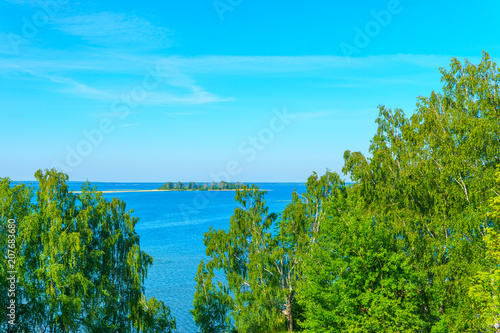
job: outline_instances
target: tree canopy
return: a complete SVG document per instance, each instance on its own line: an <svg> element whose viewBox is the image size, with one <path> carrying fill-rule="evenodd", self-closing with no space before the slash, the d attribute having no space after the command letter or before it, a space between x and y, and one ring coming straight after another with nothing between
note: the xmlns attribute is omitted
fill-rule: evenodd
<svg viewBox="0 0 500 333"><path fill-rule="evenodd" d="M117 199L107 200L88 183L83 184L81 195L68 192L67 175L53 169L37 172L35 176L39 183L38 189L23 185L13 185L8 178L0 178L0 224L3 230L0 236L0 249L7 254L7 225L9 220L16 219L16 255L15 268L17 272L16 309L17 320L15 327L7 327L7 323L2 321L2 330L25 332L171 332L175 329L175 322L168 307L154 298L145 299L144 281L148 268L153 264L153 258L140 249L139 237L134 228L138 220L127 210L124 202ZM8 304L6 279L8 270L3 264L0 268L0 299L3 304ZM0 308L0 315L6 319L6 306Z"/></svg>
<svg viewBox="0 0 500 333"><path fill-rule="evenodd" d="M378 128L370 144L368 157L359 152L345 151L343 172L354 184L346 185L336 173L327 172L322 178L314 174L308 180L306 194L294 193L291 202L282 213L270 213L264 203L264 192L243 190L236 193L238 204L228 230L211 230L204 236L210 261L201 263L197 278L198 286L194 304L195 319L202 332L224 332L230 329L240 332L302 331L315 332L474 332L498 331L500 324L498 307L500 260L499 230L500 176L500 73L486 52L478 65L451 59L450 69L441 69L443 87L441 92L432 92L429 97L418 97L416 111L408 118L402 110L379 106ZM207 322L209 304L218 309L218 326Z"/></svg>

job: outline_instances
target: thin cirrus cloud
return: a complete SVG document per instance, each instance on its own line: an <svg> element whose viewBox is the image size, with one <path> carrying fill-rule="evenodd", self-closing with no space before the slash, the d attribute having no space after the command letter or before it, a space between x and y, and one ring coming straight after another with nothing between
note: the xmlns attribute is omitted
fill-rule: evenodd
<svg viewBox="0 0 500 333"><path fill-rule="evenodd" d="M147 100L145 100L144 104L155 106L175 105L180 104L205 104L217 102L223 102L232 101L232 98L223 98L209 92L205 91L194 91L196 92L188 93L183 95L160 92L153 92L148 94Z"/></svg>
<svg viewBox="0 0 500 333"><path fill-rule="evenodd" d="M161 83L158 88L152 91L147 91L146 96L141 102L141 105L158 106L201 104L230 101L233 99L220 97L207 91L204 87L197 85L193 79L181 73L174 71L160 70L158 74ZM39 80L41 79L59 85L58 92L67 93L90 99L103 100L111 101L124 94L130 93L133 86L132 84L126 91L110 84L105 87L96 87L82 82L77 79L71 77L72 73L58 74L54 74L49 70L40 68L37 66L25 67L13 65L3 68L8 74L17 73L16 77L23 73L29 77ZM142 82L144 77L136 74L135 79L132 79L136 86ZM0 73L2 73L2 66L0 66ZM122 85L118 82L118 86Z"/></svg>
<svg viewBox="0 0 500 333"><path fill-rule="evenodd" d="M0 64L0 72L15 72L21 68L40 69L47 71L70 72L84 71L129 74L144 72L147 67L158 69L163 77L167 78L170 84L174 86L192 86L195 90L196 85L190 75L209 73L237 75L252 75L317 72L323 73L326 69L337 73L358 71L376 74L383 78L387 78L387 71L394 67L401 67L409 70L413 69L418 73L422 70L433 70L448 63L451 57L445 56L419 55L385 55L366 57L361 57L347 63L343 57L332 56L238 56L213 55L189 57L173 56L161 57L144 55L140 57L123 52L104 53L91 49L87 49L74 52L39 50L36 57L17 57L5 58ZM474 62L475 58L468 58Z"/></svg>
<svg viewBox="0 0 500 333"><path fill-rule="evenodd" d="M86 98L106 100L125 93L123 86L138 86L145 76L146 68L156 65L142 56L138 58L131 55L137 50L155 49L169 47L172 42L172 34L166 28L157 26L145 19L134 15L109 12L100 12L75 15L66 14L57 17L51 22L52 28L58 30L67 35L78 37L86 44L86 48L70 52L63 50L31 50L37 57L16 56L6 57L0 66L0 72L16 75L20 72L61 85L63 88L60 92L75 94ZM202 104L227 101L232 99L217 96L196 83L194 79L170 66L163 66L158 74L163 83L157 90L148 93L148 98L141 104L156 106L183 104ZM96 76L81 75L86 72L105 72L109 75L119 75L120 79L110 85L108 81L104 87ZM108 52L103 52L95 47L108 49Z"/></svg>
<svg viewBox="0 0 500 333"><path fill-rule="evenodd" d="M307 55L303 56L242 56L208 55L191 57L173 56L157 59L160 63L174 66L187 72L195 71L202 72L231 72L232 74L243 73L252 73L259 74L263 72L273 73L286 72L304 72L308 71L328 69L347 70L361 70L384 66L414 66L424 68L435 68L436 64L441 64L450 60L449 56L401 54L395 55L385 55L351 58L330 55L322 56Z"/></svg>
<svg viewBox="0 0 500 333"><path fill-rule="evenodd" d="M163 27L157 26L145 19L134 15L109 12L94 13L70 16L59 18L55 21L55 28L68 35L79 37L91 45L118 48L139 48L143 49L164 48L170 47L172 43L172 33L167 29Z"/></svg>
<svg viewBox="0 0 500 333"><path fill-rule="evenodd" d="M105 92L92 87L82 83L70 78L51 75L43 74L34 74L37 76L45 78L55 83L59 83L68 87L66 91L67 92L80 95L84 95L91 98L96 98L101 99L106 98L110 98L110 95Z"/></svg>
<svg viewBox="0 0 500 333"><path fill-rule="evenodd" d="M110 98L109 94L101 90L97 89L73 79L68 77L61 76L56 74L52 74L37 70L37 69L26 68L18 66L13 65L7 68L13 69L17 69L19 73L23 73L31 77L35 78L49 81L53 83L59 84L67 88L61 92L66 92L80 95L84 95L90 98L94 98L103 99Z"/></svg>
<svg viewBox="0 0 500 333"><path fill-rule="evenodd" d="M256 73L274 75L291 75L325 77L322 85L331 85L342 84L344 88L358 88L362 86L379 84L392 85L397 84L411 76L417 75L415 82L428 82L429 68L444 65L449 61L449 57L421 55L393 55L359 58L347 64L341 56L290 56L286 57L236 56L213 55L190 57L170 56L166 57L148 56L139 57L126 52L100 53L92 49L87 49L68 54L60 50L55 58L53 52L46 56L30 57L8 58L0 64L0 72L14 77L20 70L61 85L66 88L60 91L78 95L85 98L111 100L125 93L129 93L132 88L141 83L150 68L159 78L161 83L157 89L149 92L141 105L159 106L201 104L234 101L230 96L221 96L209 91L210 87L203 87L193 78L200 74L210 74L215 71L217 75L227 74L248 76ZM103 75L81 75L82 71L105 74L112 78L116 75L121 79L103 82L99 79ZM402 76L391 77L391 68L396 65L408 71ZM303 115L307 119L328 116L325 114ZM366 70L367 65L376 64L376 70Z"/></svg>

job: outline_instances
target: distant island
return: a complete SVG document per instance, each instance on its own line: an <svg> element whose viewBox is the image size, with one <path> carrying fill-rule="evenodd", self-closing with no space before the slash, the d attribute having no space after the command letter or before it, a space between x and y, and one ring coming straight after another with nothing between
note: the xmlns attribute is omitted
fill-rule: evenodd
<svg viewBox="0 0 500 333"><path fill-rule="evenodd" d="M211 184L205 183L204 184L192 182L187 183L179 182L174 183L172 182L167 182L157 189L159 190L185 191L197 191L220 190L233 190L240 189L245 185L239 182L232 183L221 181L218 183L212 182Z"/></svg>

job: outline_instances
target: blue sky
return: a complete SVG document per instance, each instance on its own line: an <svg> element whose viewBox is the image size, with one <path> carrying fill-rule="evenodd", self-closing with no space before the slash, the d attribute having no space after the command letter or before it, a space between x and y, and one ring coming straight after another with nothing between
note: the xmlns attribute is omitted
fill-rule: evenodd
<svg viewBox="0 0 500 333"><path fill-rule="evenodd" d="M378 104L401 108L409 115L415 110L416 96L428 96L432 90L441 90L439 67L447 67L452 57L478 62L484 49L497 61L500 50L498 16L500 5L499 1L484 1L480 7L464 1L358 1L354 2L233 0L135 1L0 0L0 176L18 180L32 180L35 170L56 167L67 172L72 180L111 181L206 181L216 180L241 181L304 181L314 170L322 174L327 168L340 173L345 149L367 153L375 128Z"/></svg>

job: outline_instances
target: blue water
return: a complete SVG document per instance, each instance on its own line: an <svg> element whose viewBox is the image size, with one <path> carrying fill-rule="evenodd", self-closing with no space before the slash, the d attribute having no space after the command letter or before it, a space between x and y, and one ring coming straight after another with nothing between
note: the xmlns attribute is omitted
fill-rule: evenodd
<svg viewBox="0 0 500 333"><path fill-rule="evenodd" d="M229 220L236 206L234 191L171 191L164 192L107 193L103 195L109 199L116 197L125 201L128 209L134 209L133 215L141 219L135 228L140 236L141 248L154 258L153 266L149 270L146 282L146 295L163 301L171 308L172 314L176 317L178 332L197 332L196 327L190 313L195 287L194 278L200 261L206 258L203 237L210 227L216 229L229 227ZM305 185L297 183L256 183L260 188L269 190L265 198L270 212L281 212L290 201L295 188L300 193L305 192ZM138 190L157 189L162 183L91 183L99 190ZM79 190L82 182L68 182L70 190Z"/></svg>

